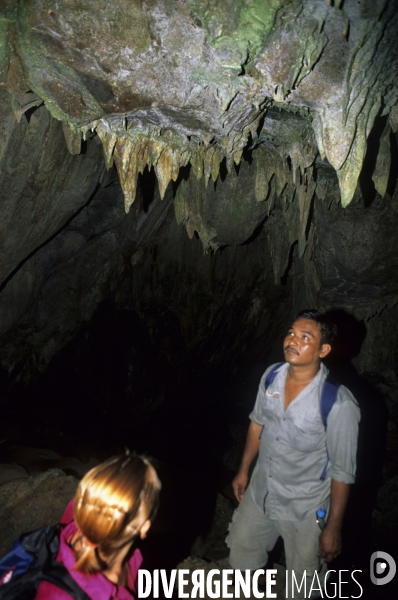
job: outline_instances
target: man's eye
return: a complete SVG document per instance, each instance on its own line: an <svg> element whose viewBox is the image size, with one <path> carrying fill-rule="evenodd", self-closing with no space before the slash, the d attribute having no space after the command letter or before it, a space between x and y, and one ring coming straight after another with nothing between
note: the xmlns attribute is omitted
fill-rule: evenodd
<svg viewBox="0 0 398 600"><path fill-rule="evenodd" d="M308 336L304 335L306 336L303 336L304 341L308 341L309 337L308 339Z"/></svg>

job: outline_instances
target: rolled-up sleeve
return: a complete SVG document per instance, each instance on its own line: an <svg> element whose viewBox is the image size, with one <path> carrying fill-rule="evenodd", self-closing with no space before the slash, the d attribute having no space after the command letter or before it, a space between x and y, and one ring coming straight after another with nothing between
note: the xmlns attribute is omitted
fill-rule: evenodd
<svg viewBox="0 0 398 600"><path fill-rule="evenodd" d="M252 411L249 415L249 419L254 422L260 425L264 425L263 412L263 408L265 392L266 392L265 387L265 380L268 374L273 367L272 364L264 373L261 378L254 407Z"/></svg>
<svg viewBox="0 0 398 600"><path fill-rule="evenodd" d="M344 483L351 484L355 481L358 434L358 427L360 419L360 413L358 405L355 399L349 390L344 386L340 386L337 400L332 409L327 419L326 442L330 461L328 471L328 477Z"/></svg>
<svg viewBox="0 0 398 600"><path fill-rule="evenodd" d="M249 416L250 420L260 425L263 425L263 420L262 416L263 412L262 409L262 405L264 394L266 392L264 392L259 388L254 408L253 409Z"/></svg>

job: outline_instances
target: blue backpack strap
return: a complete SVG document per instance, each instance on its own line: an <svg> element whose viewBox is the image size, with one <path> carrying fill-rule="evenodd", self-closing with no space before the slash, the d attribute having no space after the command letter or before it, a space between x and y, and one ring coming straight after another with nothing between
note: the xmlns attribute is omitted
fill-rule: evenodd
<svg viewBox="0 0 398 600"><path fill-rule="evenodd" d="M328 376L325 381L323 385L321 394L320 411L323 424L326 431L327 425L327 420L330 412L337 399L340 384L335 381L330 377ZM320 477L321 481L325 479L329 461L329 454L327 448L326 449L327 457L325 466Z"/></svg>
<svg viewBox="0 0 398 600"><path fill-rule="evenodd" d="M11 551L0 560L0 587L7 581L13 577L25 572L30 567L34 561L34 557L25 551L18 540L13 542Z"/></svg>
<svg viewBox="0 0 398 600"><path fill-rule="evenodd" d="M59 537L62 526L44 526L32 532L24 534L13 544L12 549L0 562L0 600L25 600L35 598L38 587L42 580L48 581L66 592L75 600L90 600L90 598L72 577L63 563L56 561L59 547Z"/></svg>
<svg viewBox="0 0 398 600"><path fill-rule="evenodd" d="M284 363L276 363L272 368L266 377L265 380L264 384L265 390L272 384L276 376L277 372L282 365Z"/></svg>
<svg viewBox="0 0 398 600"><path fill-rule="evenodd" d="M270 371L267 375L264 382L264 387L266 391L270 384L271 385L274 380L279 369L283 364L284 363L277 363L272 367ZM264 425L263 425L258 439L261 439L262 434L264 429Z"/></svg>

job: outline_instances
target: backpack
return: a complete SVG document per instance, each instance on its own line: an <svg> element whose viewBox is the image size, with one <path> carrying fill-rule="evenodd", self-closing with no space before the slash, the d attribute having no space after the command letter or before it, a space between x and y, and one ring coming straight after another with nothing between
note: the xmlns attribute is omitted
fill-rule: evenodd
<svg viewBox="0 0 398 600"><path fill-rule="evenodd" d="M338 392L340 384L335 381L333 377L328 374L323 385L321 393L320 410L321 418L326 431L328 416L337 399ZM277 363L272 367L265 380L265 391L274 380L279 369L283 363ZM327 453L326 463L321 474L320 479L325 480L329 459L329 454L326 447L326 455Z"/></svg>
<svg viewBox="0 0 398 600"><path fill-rule="evenodd" d="M11 551L0 561L0 600L34 600L39 584L43 580L49 581L66 592L76 600L90 600L89 597L75 581L61 562L56 562L60 541L60 533L63 526L59 524L52 526L44 526L32 532L24 534L13 543Z"/></svg>

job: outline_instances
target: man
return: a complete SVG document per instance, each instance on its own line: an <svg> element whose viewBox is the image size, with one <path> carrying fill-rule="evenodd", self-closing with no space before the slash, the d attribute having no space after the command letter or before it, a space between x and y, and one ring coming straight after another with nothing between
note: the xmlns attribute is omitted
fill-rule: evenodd
<svg viewBox="0 0 398 600"><path fill-rule="evenodd" d="M273 381L265 390L265 380L272 366L262 376L254 409L250 415L251 422L239 471L232 483L235 496L240 503L231 523L227 543L230 549L230 564L233 569L261 569L267 563L268 555L280 534L284 540L287 572L293 571L297 581L301 582L305 570L307 594L315 573L320 570L320 558L327 564L341 553L341 528L350 488L355 476L359 412L357 403L347 388L340 385L336 401L328 416L326 430L322 421L320 406L322 388L328 372L321 360L329 354L336 329L317 310L305 310L298 315L288 332L284 342L285 363L279 368ZM321 531L316 521L316 511L323 507L327 512L326 527ZM258 459L249 485L249 469L258 453ZM304 598L304 585L301 591L287 597ZM326 477L321 478L326 466Z"/></svg>

